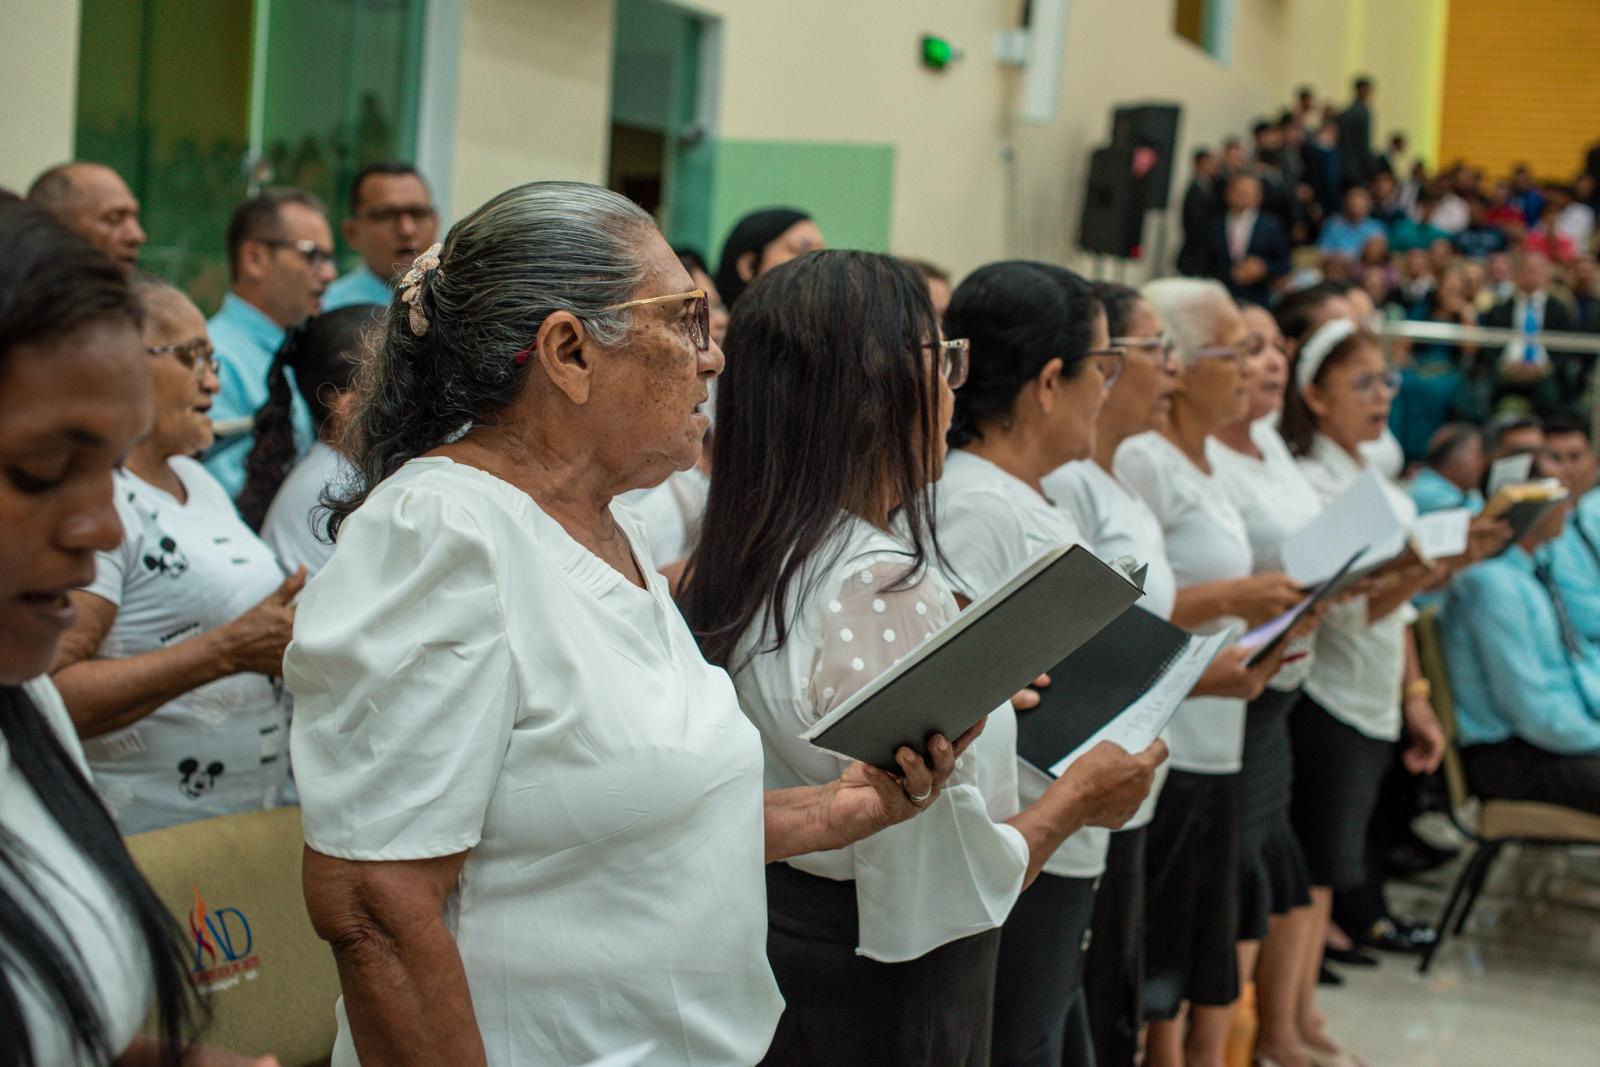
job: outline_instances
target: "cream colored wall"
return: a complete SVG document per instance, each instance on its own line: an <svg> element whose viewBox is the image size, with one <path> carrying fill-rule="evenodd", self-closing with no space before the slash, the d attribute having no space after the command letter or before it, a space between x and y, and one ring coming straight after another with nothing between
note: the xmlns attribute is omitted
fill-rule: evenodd
<svg viewBox="0 0 1600 1067"><path fill-rule="evenodd" d="M0 69L0 144L0 185L21 194L34 177L46 167L70 159L74 141L77 62L80 11L77 2L39 2L35 0L5 0L0 5L11 46Z"/></svg>
<svg viewBox="0 0 1600 1067"><path fill-rule="evenodd" d="M538 178L604 182L609 132L610 59L613 6L609 0L463 0L452 201L455 218L460 218L492 196L513 185Z"/></svg>

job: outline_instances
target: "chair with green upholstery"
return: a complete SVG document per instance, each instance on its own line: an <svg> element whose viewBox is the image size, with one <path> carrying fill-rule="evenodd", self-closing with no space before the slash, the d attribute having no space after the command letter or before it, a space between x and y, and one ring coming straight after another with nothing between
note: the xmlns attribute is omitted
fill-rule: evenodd
<svg viewBox="0 0 1600 1067"><path fill-rule="evenodd" d="M252 1055L276 1054L284 1067L307 1067L328 1062L336 1034L334 1004L340 989L332 953L311 928L301 889L302 839L299 808L289 807L213 818L131 836L126 842L140 869L187 934L191 981L208 995L213 1021L203 1038L205 1043Z"/></svg>

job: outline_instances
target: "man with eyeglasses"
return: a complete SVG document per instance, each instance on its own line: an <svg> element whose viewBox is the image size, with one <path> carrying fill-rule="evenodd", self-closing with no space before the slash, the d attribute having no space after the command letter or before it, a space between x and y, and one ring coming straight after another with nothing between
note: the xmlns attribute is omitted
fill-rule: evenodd
<svg viewBox="0 0 1600 1067"><path fill-rule="evenodd" d="M387 305L392 300L395 280L409 269L417 255L435 242L438 228L437 214L427 185L415 167L403 162L387 161L370 164L357 173L351 185L349 216L340 224L345 241L361 256L363 262L329 286L323 300L324 311L361 304Z"/></svg>
<svg viewBox="0 0 1600 1067"><path fill-rule="evenodd" d="M243 202L231 216L227 237L232 285L216 315L209 320L208 331L216 352L221 390L213 402L212 417L217 426L216 441L203 460L231 496L236 498L245 480L244 464L255 438L248 422L267 399L269 370L288 329L320 311L323 294L335 275L331 232L322 203L310 193L290 188L270 188ZM297 390L291 390L292 412L298 451L302 454L312 440L310 412Z"/></svg>

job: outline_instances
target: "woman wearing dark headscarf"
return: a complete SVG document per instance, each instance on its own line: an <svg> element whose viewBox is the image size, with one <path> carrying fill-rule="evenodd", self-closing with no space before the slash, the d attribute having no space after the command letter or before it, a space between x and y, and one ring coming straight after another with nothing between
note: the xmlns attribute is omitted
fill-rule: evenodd
<svg viewBox="0 0 1600 1067"><path fill-rule="evenodd" d="M731 309L747 286L758 276L776 266L814 250L826 247L825 239L816 222L805 211L779 206L745 214L734 226L724 243L715 282L726 306Z"/></svg>

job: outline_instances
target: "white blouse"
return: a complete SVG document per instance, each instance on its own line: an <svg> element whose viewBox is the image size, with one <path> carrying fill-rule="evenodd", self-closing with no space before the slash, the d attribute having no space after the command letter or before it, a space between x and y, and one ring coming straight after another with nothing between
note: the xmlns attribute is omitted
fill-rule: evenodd
<svg viewBox="0 0 1600 1067"><path fill-rule="evenodd" d="M675 472L659 485L630 495L627 502L644 526L653 557L660 563L669 564L688 557L696 542L709 494L709 477L696 466L685 471Z"/></svg>
<svg viewBox="0 0 1600 1067"><path fill-rule="evenodd" d="M366 862L468 854L446 908L490 1064L578 1063L653 1040L652 1065L736 1065L761 1058L783 1005L765 957L764 825L760 739L740 712L728 676L705 662L652 563L641 531L624 506L613 508L650 587L642 590L570 537L524 493L482 470L434 457L413 460L378 486L341 532L341 549L304 592L286 665L297 713L292 741L307 845L327 855ZM342 1018L337 1064L356 1062Z"/></svg>
<svg viewBox="0 0 1600 1067"><path fill-rule="evenodd" d="M1392 741L1399 739L1402 719L1401 705L1406 627L1416 618L1416 610L1408 603L1373 623L1369 619L1366 599L1357 598L1332 606L1316 632L1316 657L1304 690L1336 718L1373 739ZM1335 498L1361 475L1366 466L1321 433L1298 464L1325 504ZM1384 478L1383 487L1392 506L1408 530L1417 520L1417 508L1409 495Z"/></svg>
<svg viewBox="0 0 1600 1067"><path fill-rule="evenodd" d="M941 548L950 567L944 575L953 589L973 601L1002 586L1042 553L1064 544L1087 544L1064 510L1057 507L1029 485L972 451L951 450L937 487L938 527ZM1043 872L1060 877L1093 879L1103 872L1110 830L1087 826L1071 836L1044 862ZM1018 762L1019 801L1026 808L1042 798L1052 779L1020 758Z"/></svg>
<svg viewBox="0 0 1600 1067"><path fill-rule="evenodd" d="M1161 524L1144 500L1135 492L1092 460L1079 460L1064 465L1042 479L1043 487L1056 506L1068 513L1087 544L1102 560L1130 556L1148 567L1139 607L1170 620L1176 597L1176 578L1167 556ZM1149 825L1170 768L1170 759L1157 766L1151 790L1136 813L1121 829L1136 829ZM1170 731L1163 731L1163 740L1170 740Z"/></svg>
<svg viewBox="0 0 1600 1067"><path fill-rule="evenodd" d="M225 625L274 592L285 578L274 554L241 519L223 487L203 465L185 456L168 460L187 492L183 502L125 470L114 473L115 504L125 532L119 548L96 554L96 577L86 590L116 606L116 617L95 655L101 658L123 658L158 650ZM133 724L84 742L98 791L125 835L223 814L273 807L282 801L287 782L286 738L289 708L280 681L256 673L239 673L215 680L179 696Z"/></svg>
<svg viewBox="0 0 1600 1067"><path fill-rule="evenodd" d="M25 889L9 869L0 865L0 884L63 949L69 961L82 962L78 977L99 1008L110 1047L123 1050L141 1028L154 992L143 939L117 896L74 841L71 828L64 828L50 815L12 758L5 738L0 735L0 826L25 847L18 859L29 884ZM33 981L14 981L36 1064L90 1064L78 1052L72 1027L57 1004L43 997ZM23 690L87 778L89 770L68 712L48 677L41 676L23 684ZM43 895L53 915L35 903L30 889ZM0 944L11 966L10 951Z"/></svg>
<svg viewBox="0 0 1600 1067"><path fill-rule="evenodd" d="M769 789L825 784L837 778L847 762L800 739L801 733L957 616L958 608L948 585L931 567L907 587L892 588L906 573L909 549L897 538L849 516L836 536L804 567L793 588L805 592L782 646L773 650L770 620L758 621L741 640L733 658L735 682L743 709L761 731ZM855 882L861 955L887 963L916 959L945 943L1001 926L1022 888L1030 852L1020 832L1003 822L1019 813L1015 713L1008 703L990 712L985 731L965 752L938 799L916 816L845 848L790 858L788 864L818 877Z"/></svg>
<svg viewBox="0 0 1600 1067"><path fill-rule="evenodd" d="M317 574L332 555L334 547L327 535L329 513L320 502L325 489L341 486L355 476L355 469L345 457L324 442L316 441L289 473L272 502L261 526L261 537L273 550L287 571L292 573L303 564L311 576Z"/></svg>
<svg viewBox="0 0 1600 1067"><path fill-rule="evenodd" d="M1316 519L1324 506L1321 498L1308 482L1275 426L1275 419L1268 417L1251 424L1250 435L1262 459L1239 452L1213 437L1207 439L1207 455L1220 482L1244 520L1257 574L1282 571L1282 547L1288 538ZM1314 638L1309 636L1295 640L1286 652L1288 661L1268 684L1277 691L1290 692L1302 685L1311 672Z"/></svg>
<svg viewBox="0 0 1600 1067"><path fill-rule="evenodd" d="M1203 472L1161 433L1149 432L1130 438L1119 447L1114 462L1118 477L1138 492L1161 522L1167 551L1179 589L1210 582L1249 576L1253 563L1245 523L1216 475ZM1245 700L1221 697L1193 697L1181 703L1169 728L1168 740L1174 769L1202 774L1232 774L1241 770ZM1198 633L1214 633L1243 623L1240 619L1222 617L1195 628Z"/></svg>

